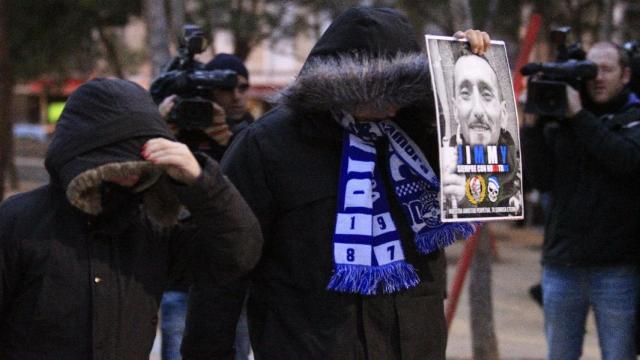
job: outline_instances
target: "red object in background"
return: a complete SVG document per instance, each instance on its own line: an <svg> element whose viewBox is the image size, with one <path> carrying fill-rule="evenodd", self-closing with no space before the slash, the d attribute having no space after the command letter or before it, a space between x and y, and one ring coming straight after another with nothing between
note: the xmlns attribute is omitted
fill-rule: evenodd
<svg viewBox="0 0 640 360"><path fill-rule="evenodd" d="M522 89L522 80L523 76L521 75L520 70L523 66L529 62L529 58L535 44L542 21L541 14L533 13L530 18L530 19L525 36L521 44L520 51L515 65L514 88L516 100L518 100Z"/></svg>
<svg viewBox="0 0 640 360"><path fill-rule="evenodd" d="M27 85L29 89L32 94L43 94L45 91L50 92L49 88L57 90L56 94L60 95L67 96L77 89L82 84L88 80L84 79L71 78L61 81L55 81L46 78L42 78L28 83Z"/></svg>

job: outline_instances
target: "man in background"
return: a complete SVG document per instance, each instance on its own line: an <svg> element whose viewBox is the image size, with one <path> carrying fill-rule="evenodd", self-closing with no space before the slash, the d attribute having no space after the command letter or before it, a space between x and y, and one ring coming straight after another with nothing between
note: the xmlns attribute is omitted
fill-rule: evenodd
<svg viewBox="0 0 640 360"><path fill-rule="evenodd" d="M214 159L220 161L234 137L252 123L254 119L248 110L248 102L249 76L248 71L240 58L231 54L220 53L204 66L204 70L230 70L235 72L237 77L237 85L232 88L215 88L210 98L213 108L213 117L210 127L200 130L190 130L188 134L182 133L180 128L174 128L177 139L184 142L194 151L200 151L206 153ZM184 332L188 303L188 294L190 282L189 274L179 274L170 283L163 297L161 306L162 360L181 360L180 348ZM246 360L251 352L246 321L246 311L243 309L237 329L237 333L227 331L224 336L218 331L218 337L227 339L226 343L231 343L226 349L231 350L235 349L235 359L240 360ZM228 329L232 327L225 322L235 322L238 314L233 321L228 315L228 306L224 305L229 297L225 296L226 288L210 292L211 297L217 299L216 304L220 307L215 310L224 319L218 319L218 323L226 323L221 329ZM172 95L163 100L159 107L165 119L175 104L176 96Z"/></svg>
<svg viewBox="0 0 640 360"><path fill-rule="evenodd" d="M255 120L249 111L248 104L249 74L241 59L233 55L222 53L215 56L211 61L204 65L204 70L230 70L235 72L237 76L237 85L232 88L216 88L210 96L214 108L212 121L210 127L195 132L181 133L181 129L174 129L179 140L185 142L194 150L202 151L218 161L222 158L234 135L236 135ZM162 115L167 118L172 109L176 104L177 95L171 95L160 101L159 108Z"/></svg>
<svg viewBox="0 0 640 360"><path fill-rule="evenodd" d="M587 58L598 66L597 78L589 80L581 93L567 85L568 108L565 118L552 121L540 121L523 129L523 146L529 178L537 189L551 192L550 212L546 221L542 261L543 268L542 283L544 316L549 359L578 359L581 355L587 314L590 308L594 310L602 359L636 359L635 334L637 330L636 319L640 281L637 265L640 258L640 223L636 220L640 211L640 194L637 190L637 181L640 170L640 101L628 88L630 73L628 57L618 45L608 42L598 42L588 51Z"/></svg>
<svg viewBox="0 0 640 360"><path fill-rule="evenodd" d="M243 129L255 120L248 109L249 73L241 59L234 55L221 53L213 58L210 62L205 65L205 70L233 70L237 75L237 84L235 88L229 89L218 89L214 90L214 96L215 102L223 108L226 114L226 121L232 134L237 134Z"/></svg>

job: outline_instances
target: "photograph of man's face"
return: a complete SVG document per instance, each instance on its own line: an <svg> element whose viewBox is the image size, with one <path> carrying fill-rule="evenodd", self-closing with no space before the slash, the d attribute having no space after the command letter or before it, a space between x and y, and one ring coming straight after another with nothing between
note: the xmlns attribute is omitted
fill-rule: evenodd
<svg viewBox="0 0 640 360"><path fill-rule="evenodd" d="M518 116L505 43L495 40L483 55L474 55L467 43L454 38L427 35L426 39L430 71L437 117L438 134L440 147L439 152L441 193L440 202L442 222L501 220L523 219L522 167L521 169Z"/></svg>
<svg viewBox="0 0 640 360"><path fill-rule="evenodd" d="M459 125L460 133L464 142L473 145L485 145L498 143L501 128L505 127L507 112L505 103L500 92L496 73L486 60L476 55L466 55L458 58L454 66L454 116Z"/></svg>

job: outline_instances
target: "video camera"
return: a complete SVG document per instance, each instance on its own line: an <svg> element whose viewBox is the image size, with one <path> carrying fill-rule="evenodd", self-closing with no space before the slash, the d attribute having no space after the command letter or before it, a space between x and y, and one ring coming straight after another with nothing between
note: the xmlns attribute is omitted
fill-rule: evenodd
<svg viewBox="0 0 640 360"><path fill-rule="evenodd" d="M563 27L552 30L551 35L551 42L557 46L556 62L530 63L519 69L523 76L529 76L527 88L527 101L525 107L525 112L539 115L550 116L556 118L563 118L567 109L566 86L569 85L579 90L583 88L584 82L597 76L598 68L595 63L585 60L586 55L578 41L567 47L566 42L567 35L570 31L570 27Z"/></svg>
<svg viewBox="0 0 640 360"><path fill-rule="evenodd" d="M629 86L632 91L638 95L640 95L640 40L633 40L631 41L627 41L623 46L629 57L631 72L631 80Z"/></svg>
<svg viewBox="0 0 640 360"><path fill-rule="evenodd" d="M178 56L173 59L153 82L151 86L150 92L155 102L159 104L167 97L173 94L178 96L174 106L169 115L168 122L174 123L179 129L190 130L204 129L210 126L213 116L213 89L233 89L237 84L237 74L231 70L205 70L203 64L194 59L194 55L201 53L205 50L206 42L202 29L195 25L184 25L183 30L183 36L178 52Z"/></svg>

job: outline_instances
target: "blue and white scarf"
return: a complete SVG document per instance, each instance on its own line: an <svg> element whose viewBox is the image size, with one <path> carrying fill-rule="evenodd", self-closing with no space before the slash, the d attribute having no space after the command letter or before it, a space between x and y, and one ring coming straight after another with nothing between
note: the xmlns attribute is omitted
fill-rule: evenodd
<svg viewBox="0 0 640 360"><path fill-rule="evenodd" d="M333 241L335 270L327 288L335 291L373 295L380 292L391 293L416 286L420 280L413 266L406 262L398 231L391 216L388 199L380 171L376 166L376 139L385 136L389 141L389 156L388 163L396 198L401 203L406 219L415 234L415 241L418 251L423 254L431 253L452 244L457 238L470 236L475 230L473 225L468 223L444 223L440 222L439 193L439 180L419 148L397 125L390 121L357 123L350 114L343 113L334 116L345 129L340 177L337 217Z"/></svg>

